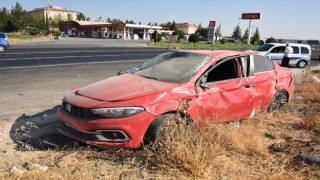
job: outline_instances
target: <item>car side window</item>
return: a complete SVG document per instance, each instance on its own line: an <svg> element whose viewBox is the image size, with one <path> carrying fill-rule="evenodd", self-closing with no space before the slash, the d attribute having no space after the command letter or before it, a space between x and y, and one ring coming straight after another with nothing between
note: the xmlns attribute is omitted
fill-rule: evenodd
<svg viewBox="0 0 320 180"><path fill-rule="evenodd" d="M305 47L301 47L301 54L309 54L309 49Z"/></svg>
<svg viewBox="0 0 320 180"><path fill-rule="evenodd" d="M266 65L265 58L261 56L254 55L253 58L254 56L254 73L264 72L267 71L267 67Z"/></svg>
<svg viewBox="0 0 320 180"><path fill-rule="evenodd" d="M285 46L280 46L273 48L271 51L271 53L284 53L285 49Z"/></svg>
<svg viewBox="0 0 320 180"><path fill-rule="evenodd" d="M267 59L265 59L266 67L267 71L270 71L274 70L274 64L271 60Z"/></svg>
<svg viewBox="0 0 320 180"><path fill-rule="evenodd" d="M213 69L208 72L207 79L207 83L213 82L226 80L238 78L238 67L236 59L230 59L221 62L216 65Z"/></svg>
<svg viewBox="0 0 320 180"><path fill-rule="evenodd" d="M300 52L300 48L297 46L291 46L293 49L293 54L299 54Z"/></svg>

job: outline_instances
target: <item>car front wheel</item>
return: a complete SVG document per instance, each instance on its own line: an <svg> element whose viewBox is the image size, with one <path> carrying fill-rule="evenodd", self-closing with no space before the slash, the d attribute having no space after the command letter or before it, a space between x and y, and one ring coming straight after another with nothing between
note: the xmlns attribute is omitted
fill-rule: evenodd
<svg viewBox="0 0 320 180"><path fill-rule="evenodd" d="M174 114L165 114L158 117L152 122L147 131L145 135L145 142L143 143L147 144L145 145L152 144L156 143L164 132L165 127L167 126L169 122L173 120L174 116Z"/></svg>

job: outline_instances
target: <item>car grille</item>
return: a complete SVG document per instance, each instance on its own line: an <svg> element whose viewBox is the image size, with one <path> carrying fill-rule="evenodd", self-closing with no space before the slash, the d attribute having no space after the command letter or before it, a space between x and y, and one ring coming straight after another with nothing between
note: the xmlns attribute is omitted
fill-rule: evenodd
<svg viewBox="0 0 320 180"><path fill-rule="evenodd" d="M100 141L96 136L94 133L84 132L71 127L71 126L68 125L63 122L60 122L59 128L60 128L79 138L83 140L92 141Z"/></svg>
<svg viewBox="0 0 320 180"><path fill-rule="evenodd" d="M63 102L62 105L62 109L68 113L69 113L73 115L81 118L90 119L97 119L102 118L102 117L96 114L92 113L93 112L89 109L86 109L75 106L72 105L65 102Z"/></svg>

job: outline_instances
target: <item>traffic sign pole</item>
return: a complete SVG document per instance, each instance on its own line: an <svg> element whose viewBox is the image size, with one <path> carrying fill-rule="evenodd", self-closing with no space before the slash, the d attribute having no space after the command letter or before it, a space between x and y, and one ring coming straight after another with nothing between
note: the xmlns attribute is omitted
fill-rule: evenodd
<svg viewBox="0 0 320 180"><path fill-rule="evenodd" d="M249 31L248 40L247 44L250 45L251 35L252 19L250 19L249 24Z"/></svg>

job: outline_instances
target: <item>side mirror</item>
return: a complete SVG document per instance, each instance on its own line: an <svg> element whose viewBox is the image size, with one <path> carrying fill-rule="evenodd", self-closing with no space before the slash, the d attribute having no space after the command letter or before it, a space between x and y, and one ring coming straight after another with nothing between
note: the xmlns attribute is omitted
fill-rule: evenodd
<svg viewBox="0 0 320 180"><path fill-rule="evenodd" d="M126 70L120 70L118 73L118 75L120 75L128 73Z"/></svg>

